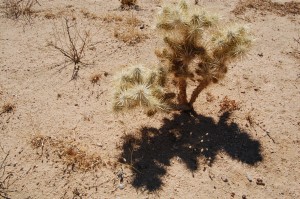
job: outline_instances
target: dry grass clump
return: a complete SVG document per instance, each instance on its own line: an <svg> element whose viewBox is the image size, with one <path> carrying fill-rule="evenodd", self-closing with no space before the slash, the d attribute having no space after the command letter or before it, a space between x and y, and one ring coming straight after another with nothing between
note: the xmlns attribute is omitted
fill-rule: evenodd
<svg viewBox="0 0 300 199"><path fill-rule="evenodd" d="M134 45L138 43L140 43L149 38L146 34L142 33L141 31L136 28L132 27L131 26L129 30L121 30L115 29L114 32L114 37L115 37L119 40L123 41L123 42L128 44L129 45Z"/></svg>
<svg viewBox="0 0 300 199"><path fill-rule="evenodd" d="M41 16L47 19L53 19L68 18L73 20L73 21L77 19L78 15L78 14L75 9L74 9L72 5L66 5L68 6L57 9L53 10L54 9L48 9L39 13L39 16ZM81 12L84 16L84 13L82 12L86 11L82 9Z"/></svg>
<svg viewBox="0 0 300 199"><path fill-rule="evenodd" d="M103 21L108 23L113 22L119 22L123 21L123 17L115 14L108 14L103 17L102 18Z"/></svg>
<svg viewBox="0 0 300 199"><path fill-rule="evenodd" d="M113 32L114 37L121 41L128 44L129 45L134 45L143 41L149 38L146 33L142 32L141 27L143 22L139 19L133 15L127 16L122 16L114 14L107 14L106 16L102 17L103 22L111 23L111 22L115 23L115 26Z"/></svg>
<svg viewBox="0 0 300 199"><path fill-rule="evenodd" d="M61 140L50 138L52 137L36 136L31 141L31 146L35 149L41 149L41 156L47 154L44 156L56 159L67 165L67 168L71 168L73 171L76 169L83 171L97 170L99 168L104 165L100 156L100 155L95 153L91 154L87 151L79 147L79 144L73 141L65 140Z"/></svg>
<svg viewBox="0 0 300 199"><path fill-rule="evenodd" d="M16 192L16 190L12 190L11 188L13 184L18 180L16 179L14 179L14 174L11 172L7 171L7 167L8 167L12 164L7 163L7 159L10 154L10 152L4 152L2 146L0 146L2 151L3 152L6 154L2 161L0 163L0 174L1 172L0 179L0 197L4 198L5 199L9 199L10 197L9 198L10 193L15 192Z"/></svg>
<svg viewBox="0 0 300 199"><path fill-rule="evenodd" d="M94 84L98 83L101 78L102 75L98 73L97 74L93 74L90 78L90 82L93 84Z"/></svg>
<svg viewBox="0 0 300 199"><path fill-rule="evenodd" d="M83 14L84 18L95 20L99 18L95 13L92 13L87 10L83 9L79 12L81 12Z"/></svg>
<svg viewBox="0 0 300 199"><path fill-rule="evenodd" d="M116 23L116 26L114 30L114 37L130 45L134 45L143 41L149 38L146 34L142 32L140 26L142 23L142 21L136 17L132 15L128 17L121 21L124 23Z"/></svg>
<svg viewBox="0 0 300 199"><path fill-rule="evenodd" d="M32 15L36 12L33 9L34 6L38 4L39 5L40 5L38 1L39 0L4 0L1 6L1 9L7 18L16 19L14 20L21 18L19 17L24 17L25 19L30 20Z"/></svg>
<svg viewBox="0 0 300 199"><path fill-rule="evenodd" d="M48 12L44 14L44 17L47 19L56 19L57 17L54 13L50 12Z"/></svg>
<svg viewBox="0 0 300 199"><path fill-rule="evenodd" d="M238 110L240 108L238 103L234 100L229 99L226 95L221 102L220 105L220 111L218 112L231 112L235 110Z"/></svg>
<svg viewBox="0 0 300 199"><path fill-rule="evenodd" d="M273 2L270 0L240 0L237 5L232 12L236 15L240 15L245 13L248 9L253 9L261 11L267 11L272 12L280 16L284 16L288 14L299 15L300 13L300 2L292 1L283 3Z"/></svg>
<svg viewBox="0 0 300 199"><path fill-rule="evenodd" d="M2 112L1 110L0 115L4 114L5 113L10 113L15 111L16 106L13 104L9 102L9 103L4 104L2 107Z"/></svg>
<svg viewBox="0 0 300 199"><path fill-rule="evenodd" d="M121 2L121 9L138 9L137 0L120 0Z"/></svg>

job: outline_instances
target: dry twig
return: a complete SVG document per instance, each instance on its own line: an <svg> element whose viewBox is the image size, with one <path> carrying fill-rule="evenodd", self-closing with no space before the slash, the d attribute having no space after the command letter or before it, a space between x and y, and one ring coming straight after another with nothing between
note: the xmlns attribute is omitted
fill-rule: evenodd
<svg viewBox="0 0 300 199"><path fill-rule="evenodd" d="M0 196L6 199L10 199L9 194L9 193L14 192L16 191L14 190L12 190L11 187L16 181L16 179L14 180L12 180L13 175L11 172L7 172L6 168L8 165L6 162L9 155L10 155L10 151L6 152L5 153L3 149L1 146L2 151L6 154L0 165L0 174L1 172L0 181Z"/></svg>
<svg viewBox="0 0 300 199"><path fill-rule="evenodd" d="M20 18L20 17L24 17L27 21L30 21L31 19L32 14L36 13L35 12L33 9L34 6L38 4L39 6L40 4L38 0L4 0L1 6L2 10L2 11L8 19L9 18L16 20Z"/></svg>
<svg viewBox="0 0 300 199"><path fill-rule="evenodd" d="M48 45L59 51L62 55L66 57L67 61L67 63L70 63L74 65L73 72L71 80L76 79L78 75L79 70L81 66L87 66L88 64L83 61L84 56L86 51L91 43L91 36L90 31L84 30L83 33L80 33L77 27L76 22L71 23L66 17L64 20L63 26L62 24L63 30L61 34L56 28L54 35L55 40L49 43Z"/></svg>

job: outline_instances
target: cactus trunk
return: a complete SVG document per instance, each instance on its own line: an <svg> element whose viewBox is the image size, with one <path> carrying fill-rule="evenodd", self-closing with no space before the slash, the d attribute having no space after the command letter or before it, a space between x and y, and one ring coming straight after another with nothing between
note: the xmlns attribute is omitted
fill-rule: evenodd
<svg viewBox="0 0 300 199"><path fill-rule="evenodd" d="M209 83L208 81L202 81L204 82L200 82L199 84L194 90L191 96L189 103L189 104L192 108L194 102L195 102L197 98L203 89L207 87Z"/></svg>
<svg viewBox="0 0 300 199"><path fill-rule="evenodd" d="M179 108L183 109L187 109L189 106L189 104L187 100L187 95L186 91L187 87L187 82L185 78L181 77L179 78L178 79L178 85L179 91L178 98L177 96Z"/></svg>

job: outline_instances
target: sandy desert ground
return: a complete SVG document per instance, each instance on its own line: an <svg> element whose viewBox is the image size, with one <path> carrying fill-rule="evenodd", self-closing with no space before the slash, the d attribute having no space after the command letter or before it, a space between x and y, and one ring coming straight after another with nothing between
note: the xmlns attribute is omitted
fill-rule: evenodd
<svg viewBox="0 0 300 199"><path fill-rule="evenodd" d="M43 198L199 198L300 198L300 1L279 1L199 0L198 5L189 0L190 5L199 6L222 17L225 23L240 23L249 26L255 41L247 57L230 64L228 73L222 81L207 88L195 102L196 117L178 112L157 114L153 117L148 117L140 110L119 114L112 113L113 86L113 76L130 64L143 63L148 67L159 63L154 51L164 45L161 36L155 29L155 17L164 4L175 4L176 0L138 0L138 8L121 10L119 0L106 1L102 0L39 0L29 17L9 18L2 12L0 18L0 166L0 198L38 199ZM78 70L78 79L71 80L73 68L64 55L49 44L58 40L59 35L63 35L64 18L68 18L70 23L77 22L77 29L80 34L90 30L90 42L82 61L86 64ZM236 109L230 113L220 110L225 99L231 100Z"/></svg>

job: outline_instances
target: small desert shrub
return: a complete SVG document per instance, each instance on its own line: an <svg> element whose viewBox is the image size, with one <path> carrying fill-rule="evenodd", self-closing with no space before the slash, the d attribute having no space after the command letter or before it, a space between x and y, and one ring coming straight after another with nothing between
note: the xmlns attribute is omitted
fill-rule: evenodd
<svg viewBox="0 0 300 199"><path fill-rule="evenodd" d="M125 30L121 30L115 29L114 32L114 37L130 45L134 45L138 43L140 43L145 40L149 38L146 34L142 33L138 28L130 27L130 29Z"/></svg>
<svg viewBox="0 0 300 199"><path fill-rule="evenodd" d="M90 78L90 82L93 84L94 84L98 83L101 78L102 75L98 73L97 74L93 74Z"/></svg>
<svg viewBox="0 0 300 199"><path fill-rule="evenodd" d="M49 42L48 45L49 46L53 48L62 54L66 59L68 63L73 65L73 73L71 79L72 80L77 78L80 67L89 65L84 61L83 61L86 52L89 48L91 44L91 36L90 31L84 30L80 30L77 28L77 24L75 20L70 21L66 18L65 18L63 23L62 24L62 30L60 31L55 27L54 33L54 37L53 41Z"/></svg>
<svg viewBox="0 0 300 199"><path fill-rule="evenodd" d="M83 171L95 170L99 168L104 164L99 154L94 153L90 153L86 150L81 149L75 141L55 139L51 137L41 136L35 136L31 141L31 145L33 149L41 149L41 155L45 155L46 157L55 158L59 157L60 161L65 164L73 170L76 169Z"/></svg>
<svg viewBox="0 0 300 199"><path fill-rule="evenodd" d="M138 9L137 0L120 0L121 2L121 9Z"/></svg>
<svg viewBox="0 0 300 199"><path fill-rule="evenodd" d="M231 112L235 110L238 110L239 108L239 104L234 100L229 99L228 96L225 96L221 102L220 105L220 111L218 112Z"/></svg>
<svg viewBox="0 0 300 199"><path fill-rule="evenodd" d="M102 18L103 21L108 23L113 22L119 22L123 21L123 17L115 14L108 14L103 17Z"/></svg>
<svg viewBox="0 0 300 199"><path fill-rule="evenodd" d="M3 105L2 108L2 112L1 110L0 115L6 113L10 113L14 111L16 107L14 104L10 103L7 103Z"/></svg>
<svg viewBox="0 0 300 199"><path fill-rule="evenodd" d="M149 38L146 33L142 32L139 26L142 24L142 21L134 16L132 15L128 17L125 17L122 21L122 23L116 23L116 26L114 30L114 37L130 45L134 45L143 41Z"/></svg>
<svg viewBox="0 0 300 199"><path fill-rule="evenodd" d="M100 18L95 14L88 11L89 10L82 9L81 12L85 18L89 19L93 19L94 20Z"/></svg>
<svg viewBox="0 0 300 199"><path fill-rule="evenodd" d="M10 195L12 192L16 192L18 190L13 190L12 187L12 185L16 182L18 178L16 180L13 173L14 172L9 171L8 167L12 165L14 164L10 164L7 161L9 154L10 156L10 151L7 152L7 153L3 150L2 146L0 146L2 151L6 154L4 158L1 160L0 165L0 174L1 172L0 179L0 197L7 199L11 198Z"/></svg>
<svg viewBox="0 0 300 199"><path fill-rule="evenodd" d="M47 19L56 19L56 15L51 12L48 12L44 14L44 17Z"/></svg>
<svg viewBox="0 0 300 199"><path fill-rule="evenodd" d="M264 12L269 11L267 12L272 12L280 16L285 16L289 14L295 15L299 15L300 13L300 2L294 1L290 1L282 3L278 2L275 2L271 0L240 0L232 12L236 15L240 15L244 13L249 9L259 10Z"/></svg>
<svg viewBox="0 0 300 199"><path fill-rule="evenodd" d="M31 19L32 14L36 12L33 9L34 6L38 4L39 5L40 5L38 1L36 0L4 0L2 5L1 7L6 17L13 19L17 19L21 17L22 16L27 19Z"/></svg>

